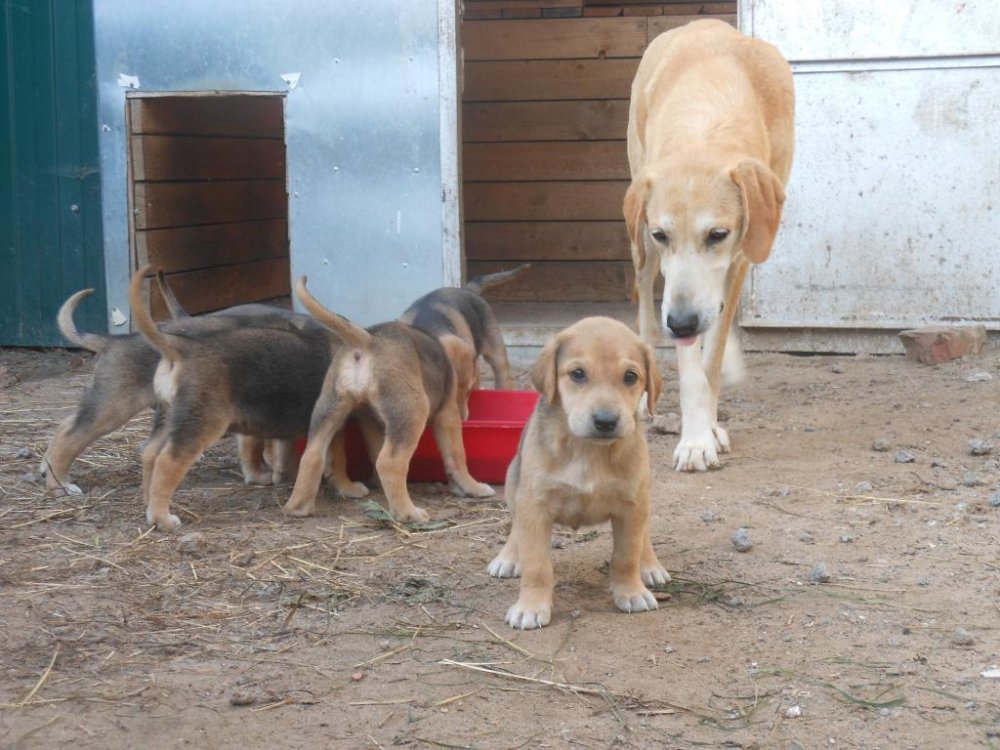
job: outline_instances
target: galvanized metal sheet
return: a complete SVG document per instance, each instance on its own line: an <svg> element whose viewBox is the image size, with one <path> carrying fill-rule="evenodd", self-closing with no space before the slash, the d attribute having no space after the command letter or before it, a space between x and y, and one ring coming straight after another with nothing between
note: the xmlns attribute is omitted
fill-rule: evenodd
<svg viewBox="0 0 1000 750"><path fill-rule="evenodd" d="M96 31L109 312L125 311L128 270L124 115L124 92L130 84L144 91L287 91L286 130L292 273L309 275L311 289L327 304L364 324L397 316L415 296L454 279L454 265L445 270L443 243L454 253L458 246L457 184L445 199L452 213L443 215L441 97L455 96L455 75L440 77L441 56L439 14L450 7L440 0L380 0L376 6L343 2L247 0L94 0ZM454 148L443 157L458 162ZM457 175L457 166L448 164L449 175Z"/></svg>
<svg viewBox="0 0 1000 750"><path fill-rule="evenodd" d="M1000 67L939 67L942 61L927 61L922 69L819 70L796 75L797 115L796 155L781 228L770 261L752 270L744 299L743 326L893 328L952 321L977 321L1000 326L1000 143L996 128L1000 98Z"/></svg>
<svg viewBox="0 0 1000 750"><path fill-rule="evenodd" d="M997 0L750 0L741 8L745 33L776 43L790 61L880 59L910 57L993 54L1000 50L1000 26Z"/></svg>

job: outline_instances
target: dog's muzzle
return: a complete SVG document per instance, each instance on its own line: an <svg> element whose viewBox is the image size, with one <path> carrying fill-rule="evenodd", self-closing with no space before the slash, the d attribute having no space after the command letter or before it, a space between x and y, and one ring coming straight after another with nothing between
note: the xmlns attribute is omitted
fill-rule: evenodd
<svg viewBox="0 0 1000 750"><path fill-rule="evenodd" d="M592 423L594 431L594 436L598 438L612 438L617 436L620 419L619 415L611 410L596 410L592 415Z"/></svg>

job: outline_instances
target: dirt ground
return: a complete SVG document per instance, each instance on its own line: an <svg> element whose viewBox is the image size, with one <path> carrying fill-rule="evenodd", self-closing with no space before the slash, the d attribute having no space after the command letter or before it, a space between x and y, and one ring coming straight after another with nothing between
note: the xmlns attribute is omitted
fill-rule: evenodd
<svg viewBox="0 0 1000 750"><path fill-rule="evenodd" d="M1000 665L1000 362L996 346L980 356L932 368L895 357L749 356L747 381L724 394L723 412L735 447L719 472L679 476L670 469L676 435L650 432L654 479L653 547L675 579L658 612L628 615L615 611L607 587L610 529L553 537L557 585L552 625L538 632L513 632L502 622L519 584L488 578L485 566L503 542L508 520L502 493L486 502L457 499L437 485L415 485L414 496L445 527L420 532L378 524L357 503L327 498L312 519L286 519L280 511L289 489L243 487L232 443L224 440L199 463L174 500L185 526L171 535L148 530L138 498L140 445L149 427L148 415L96 443L73 468L84 496L47 498L35 471L58 421L71 412L93 364L74 352L10 350L0 353L0 748L719 748L1000 748L1000 680L981 674ZM659 414L677 410L676 373L669 371ZM969 440L992 441L997 450L972 456ZM738 552L731 538L744 528L753 548Z"/></svg>

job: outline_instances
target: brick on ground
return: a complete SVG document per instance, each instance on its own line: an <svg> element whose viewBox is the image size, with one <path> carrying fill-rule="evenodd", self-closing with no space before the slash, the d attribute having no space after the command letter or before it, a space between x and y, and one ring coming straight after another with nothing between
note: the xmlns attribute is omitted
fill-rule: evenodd
<svg viewBox="0 0 1000 750"><path fill-rule="evenodd" d="M969 326L931 326L901 331L899 335L908 357L926 364L938 364L980 352L986 341L986 329L981 325Z"/></svg>

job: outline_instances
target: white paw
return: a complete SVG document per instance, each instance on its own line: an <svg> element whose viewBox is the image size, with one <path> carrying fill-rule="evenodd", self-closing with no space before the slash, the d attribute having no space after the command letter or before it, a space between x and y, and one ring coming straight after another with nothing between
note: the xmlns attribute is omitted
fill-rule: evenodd
<svg viewBox="0 0 1000 750"><path fill-rule="evenodd" d="M718 452L723 453L729 453L731 446L728 432L717 424L712 427L713 434L716 441Z"/></svg>
<svg viewBox="0 0 1000 750"><path fill-rule="evenodd" d="M712 468L716 468L720 466L715 438L709 433L706 438L693 439L682 437L674 452L675 470L685 472L702 472Z"/></svg>
<svg viewBox="0 0 1000 750"><path fill-rule="evenodd" d="M506 615L505 620L512 628L524 630L541 628L550 622L551 614L551 607L547 605L535 607L529 607L521 604L520 600L510 607Z"/></svg>
<svg viewBox="0 0 1000 750"><path fill-rule="evenodd" d="M461 486L456 481L452 480L449 485L450 491L457 496L463 497L468 496L479 498L485 498L495 496L495 490L488 484L473 481L468 487Z"/></svg>
<svg viewBox="0 0 1000 750"><path fill-rule="evenodd" d="M362 482L349 482L343 486L339 485L335 488L339 494L346 498L353 499L360 499L366 497L369 493L368 489Z"/></svg>
<svg viewBox="0 0 1000 750"><path fill-rule="evenodd" d="M73 483L67 482L61 486L68 495L83 495L84 493L82 489L77 485Z"/></svg>
<svg viewBox="0 0 1000 750"><path fill-rule="evenodd" d="M615 604L620 610L628 613L650 611L658 609L658 604L652 593L647 588L642 588L639 592L632 589L627 592L618 591L618 592L613 591L613 596Z"/></svg>
<svg viewBox="0 0 1000 750"><path fill-rule="evenodd" d="M488 567L488 572L490 576L500 578L513 578L520 577L521 571L519 562L511 560L498 555L490 563Z"/></svg>
<svg viewBox="0 0 1000 750"><path fill-rule="evenodd" d="M259 471L244 471L245 484L250 485L270 486L273 482L271 471L261 470Z"/></svg>
<svg viewBox="0 0 1000 750"><path fill-rule="evenodd" d="M414 505L411 510L405 513L393 514L399 522L406 523L427 523L430 519L430 514L425 510Z"/></svg>
<svg viewBox="0 0 1000 750"><path fill-rule="evenodd" d="M655 567L650 567L641 569L640 573L643 583L647 586L661 586L666 584L672 580L667 570L657 563Z"/></svg>

